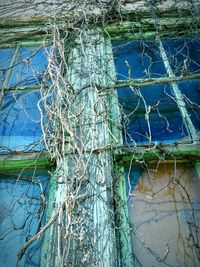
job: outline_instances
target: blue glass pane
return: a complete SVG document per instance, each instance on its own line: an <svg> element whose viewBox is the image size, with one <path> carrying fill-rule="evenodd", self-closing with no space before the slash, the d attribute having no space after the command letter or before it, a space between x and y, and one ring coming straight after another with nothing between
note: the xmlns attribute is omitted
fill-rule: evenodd
<svg viewBox="0 0 200 267"><path fill-rule="evenodd" d="M134 79L135 78L160 77L166 74L166 72L161 58L159 52L158 47L156 46L154 41L143 42L137 41L132 42L113 42L113 49L115 64L117 75L117 79L124 80L130 78Z"/></svg>
<svg viewBox="0 0 200 267"><path fill-rule="evenodd" d="M119 102L121 105L124 142L127 143L135 142L140 143L146 143L151 141L164 142L171 142L176 140L183 141L191 141L184 125L180 110L177 105L171 85L155 85L157 86L144 87L140 90L136 88L122 88L118 89ZM117 75L117 79L154 78L158 78L167 75L158 47L158 43L154 41L136 41L132 42L119 42L113 43L114 56ZM186 38L166 39L162 40L169 62L176 76L200 73L200 42L198 37L195 36L191 38ZM200 113L199 80L192 80L179 83L178 85L185 101L185 106L196 129L200 131Z"/></svg>
<svg viewBox="0 0 200 267"><path fill-rule="evenodd" d="M173 99L173 95L171 91L171 85L155 85L157 86L144 87L141 89L136 89L124 88L118 89L118 98L122 108L122 120L124 135L124 142L127 143L135 142L138 143L146 143L152 141L163 142L168 143L178 139L181 139L187 136L183 122L182 118L176 103Z"/></svg>
<svg viewBox="0 0 200 267"><path fill-rule="evenodd" d="M41 84L43 80L44 75L48 62L47 57L45 53L45 48L32 47L30 48L20 48L18 54L17 60L16 61L17 65L13 68L12 73L11 79L9 85L11 87L28 85Z"/></svg>
<svg viewBox="0 0 200 267"><path fill-rule="evenodd" d="M18 91L16 92L10 92L5 95L2 108L0 112L0 144L5 148L1 150L7 149L18 150L27 149L32 147L32 149L40 149L42 145L38 143L40 140L42 135L41 124L41 114L39 108L43 111L43 105L40 101L41 97L40 91L30 91L26 92Z"/></svg>
<svg viewBox="0 0 200 267"><path fill-rule="evenodd" d="M191 38L184 38L184 37L172 39L165 39L163 40L163 44L169 60L171 66L173 70L175 75L179 76L180 75L185 75L193 73L199 73L200 71L200 41L199 37L195 36Z"/></svg>
<svg viewBox="0 0 200 267"><path fill-rule="evenodd" d="M31 239L44 224L45 205L42 196L47 194L48 184L48 173L45 171L33 173L34 175L30 172L22 172L19 177L18 174L0 174L0 222L1 220L0 229L0 266L12 267L16 266L17 254L20 249L24 244L26 242ZM27 250L22 258L20 266L39 266L40 258L41 239L34 242Z"/></svg>
<svg viewBox="0 0 200 267"><path fill-rule="evenodd" d="M190 115L190 117L197 131L200 131L200 81L198 80L189 80L191 81L186 81L179 83L179 87L183 95L188 112Z"/></svg>

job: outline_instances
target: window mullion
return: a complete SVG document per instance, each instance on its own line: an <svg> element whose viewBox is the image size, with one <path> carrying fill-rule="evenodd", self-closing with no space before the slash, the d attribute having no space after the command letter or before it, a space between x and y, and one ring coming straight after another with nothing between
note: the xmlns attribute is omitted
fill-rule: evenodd
<svg viewBox="0 0 200 267"><path fill-rule="evenodd" d="M116 197L116 201L117 215L116 215L118 231L117 230L119 242L120 263L120 266L128 267L130 266L134 266L134 261L132 244L131 229L130 225L129 224L129 218L128 207L127 203L128 197L126 194L126 179L123 165L120 164L116 166L116 174L117 178L115 188Z"/></svg>
<svg viewBox="0 0 200 267"><path fill-rule="evenodd" d="M188 133L191 137L194 143L196 143L198 139L198 137L194 126L189 115L187 110L185 106L185 102L177 83L171 83L172 88L174 95L176 101L182 116ZM166 70L170 78L174 78L175 76L171 67L165 51L162 43L160 39L159 42L159 48L162 59Z"/></svg>
<svg viewBox="0 0 200 267"><path fill-rule="evenodd" d="M12 66L15 62L18 56L19 48L19 46L17 46L13 55L10 65L9 69L7 73L6 78L3 84L3 87L0 94L0 107L2 104L4 94L4 92L8 87L12 74L13 70Z"/></svg>
<svg viewBox="0 0 200 267"><path fill-rule="evenodd" d="M153 86L154 85L178 83L184 81L189 81L193 80L200 79L200 74L198 73L196 74L191 74L184 76L176 76L170 77L154 78L150 77L150 78L137 79L123 80L117 80L115 86L116 89L125 87L129 86L138 87L142 88L143 87ZM110 87L105 88L107 89L112 89L111 85Z"/></svg>
<svg viewBox="0 0 200 267"><path fill-rule="evenodd" d="M200 160L196 160L195 162L195 166L198 176L199 180L200 178Z"/></svg>

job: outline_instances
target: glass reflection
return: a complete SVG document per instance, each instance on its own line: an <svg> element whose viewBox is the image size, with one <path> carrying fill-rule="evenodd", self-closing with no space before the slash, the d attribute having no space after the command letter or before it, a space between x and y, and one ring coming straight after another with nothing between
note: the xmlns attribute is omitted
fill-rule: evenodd
<svg viewBox="0 0 200 267"><path fill-rule="evenodd" d="M127 178L130 182L131 186L127 188L129 196L129 210L130 222L133 226L134 230L132 236L133 246L136 262L136 267L139 266L147 267L152 266L158 267L163 266L179 266L196 267L200 265L199 242L200 234L199 230L200 224L200 181L194 168L190 163L170 163L155 165L157 164L149 164L144 168L132 166L131 172L127 173Z"/></svg>
<svg viewBox="0 0 200 267"><path fill-rule="evenodd" d="M14 173L6 174L0 174L0 196L1 200L0 207L0 218L1 222L0 227L0 266L12 267L16 266L17 254L21 247L36 234L39 229L43 226L44 222L45 206L46 206L45 197L47 193L48 185L48 175L46 171L33 173L24 171L23 173L18 174ZM39 239L32 244L27 250L21 260L20 266L39 266L40 257L41 239Z"/></svg>

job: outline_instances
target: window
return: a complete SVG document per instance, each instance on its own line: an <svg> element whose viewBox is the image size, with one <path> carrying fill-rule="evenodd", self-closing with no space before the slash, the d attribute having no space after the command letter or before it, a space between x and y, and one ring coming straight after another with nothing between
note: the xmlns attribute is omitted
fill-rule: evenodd
<svg viewBox="0 0 200 267"><path fill-rule="evenodd" d="M1 101L1 106L0 117L1 123L0 127L1 153L11 150L40 150L42 147L42 143L41 139L42 135L42 126L45 127L41 123L41 114L44 108L41 100L42 96L40 91L40 87L45 86L46 78L44 81L45 73L45 69L47 65L47 60L45 54L45 48L31 47L26 48L22 47L16 47L18 48L2 49L0 51L0 56L3 58L0 71ZM45 119L43 119L43 123L45 123Z"/></svg>
<svg viewBox="0 0 200 267"><path fill-rule="evenodd" d="M200 119L199 84L199 57L200 43L198 35L193 37L165 38L161 40L143 41L113 42L113 49L117 78L116 85L121 114L121 120L123 139L121 151L117 151L115 156L117 164L116 169L117 176L116 187L116 202L119 245L121 253L121 266L128 266L156 266L199 266L199 236L200 196L198 191L199 183L199 141Z"/></svg>
<svg viewBox="0 0 200 267"><path fill-rule="evenodd" d="M34 19L34 26L28 27L30 20L22 28L23 21L10 22L8 35L3 30L5 38L13 36L12 25L23 33L15 41L24 38L24 32L28 31L28 38L35 30L35 35L23 44L18 43L16 48L0 48L0 79L0 117L1 121L0 130L1 147L0 156L0 169L2 173L0 183L0 193L5 200L2 208L9 206L8 216L4 218L3 232L0 249L8 245L13 256L9 258L4 254L1 264L8 265L17 261L17 252L22 266L92 265L119 266L150 265L154 266L182 264L183 249L188 255L184 260L184 264L198 264L198 239L199 197L196 188L199 184L198 178L200 174L199 151L199 37L193 34L183 37L184 31L192 32L190 25L194 11L190 14L185 27L181 29L185 22L178 22L175 28L181 37L169 38L170 26L178 19L166 13L162 21L165 30L160 31L149 12L141 13L136 10L126 20L119 4L119 14L115 14L119 21L113 26L110 22L115 20L111 13L104 13L104 8L99 10L105 23L100 23L101 15L97 9L88 16L85 8L80 23L76 24L73 16L76 5L70 9L69 16L53 20L44 27L44 20ZM46 40L53 43L53 50L47 61L46 56L51 47L40 47L30 41L39 38L38 34L47 32ZM48 186L49 155L56 160L56 170ZM170 232L171 224L176 225L173 230L180 230L182 243L174 244L180 237ZM45 232L44 238L32 243L35 233ZM166 226L169 230L166 235L157 235L157 228L162 229ZM127 37L136 39L129 41L116 41ZM113 164L116 168L116 185L114 180ZM16 240L16 249L10 242L11 238ZM111 40L114 35L118 35L113 40L113 51L111 45ZM97 24L103 27L103 31L96 29ZM138 38L143 35L143 26L146 39ZM47 222L41 230L46 216ZM116 72L114 68L113 55L115 60ZM158 30L163 38L158 37ZM95 29L91 28L94 21ZM115 32L112 36L112 28Z"/></svg>
<svg viewBox="0 0 200 267"><path fill-rule="evenodd" d="M0 254L1 252L0 263L1 266L12 266L16 264L17 260L17 254L26 242L32 238L44 224L45 214L45 209L47 200L48 180L49 173L43 170L33 172L25 170L20 173L14 171L5 173L0 173L0 199L1 197L0 212L1 221L0 230ZM40 251L42 239L38 239L25 251L22 254L22 260L21 262L22 266L38 266L40 259Z"/></svg>
<svg viewBox="0 0 200 267"><path fill-rule="evenodd" d="M122 111L122 119L124 143L158 143L162 142L167 143L177 141L197 139L193 141L198 141L198 132L200 127L199 99L198 94L199 81L194 79L194 74L198 73L199 69L199 41L197 37L192 38L165 39L159 43L154 41L138 42L140 41L130 42L118 42L113 44L117 76L119 85L118 96ZM167 77L171 78L180 77L180 83L165 83L161 80ZM135 81L135 86L123 87L124 84L128 84L131 79ZM181 81L184 76L188 76L188 80ZM191 94L191 87L194 92ZM154 81L154 85L150 84Z"/></svg>
<svg viewBox="0 0 200 267"><path fill-rule="evenodd" d="M0 229L0 265L5 266L15 266L20 259L20 266L39 266L40 260L42 237L23 250L22 247L33 238L33 237L44 225L48 200L49 174L46 168L50 165L45 152L42 132L47 122L42 99L44 93L38 89L47 87L48 82L45 71L48 64L46 54L49 48L39 47L21 47L20 44L15 48L4 48L0 49L0 56L1 60L0 69L0 196L1 200L0 211L1 222Z"/></svg>
<svg viewBox="0 0 200 267"><path fill-rule="evenodd" d="M130 222L133 228L133 232L132 239L134 252L136 256L136 266L154 266L167 264L171 266L199 266L199 233L200 209L200 194L198 189L200 184L200 180L194 166L188 162L179 162L175 165L174 163L160 163L162 164L153 163L149 164L145 167L132 165L131 170L128 170L127 179L131 185L128 189L129 200L128 201Z"/></svg>

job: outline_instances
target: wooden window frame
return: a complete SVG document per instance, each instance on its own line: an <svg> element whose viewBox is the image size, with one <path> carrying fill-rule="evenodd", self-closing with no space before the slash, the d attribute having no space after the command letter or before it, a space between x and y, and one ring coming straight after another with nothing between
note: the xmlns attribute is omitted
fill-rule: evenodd
<svg viewBox="0 0 200 267"><path fill-rule="evenodd" d="M116 218L116 229L118 244L119 265L127 267L130 266L134 266L134 253L132 245L131 230L131 226L129 222L128 205L128 197L126 193L126 179L124 169L124 165L128 163L132 164L132 163L136 162L140 163L145 162L158 162L163 163L186 160L193 163L198 175L199 180L200 178L200 140L197 139L194 125L191 131L191 127L189 130L192 137L192 143L191 141L185 144L181 144L181 142L175 141L173 143L156 145L152 144L140 145L135 146L130 144L128 145L122 145L114 150L115 168L115 196ZM174 76L171 70L168 62L167 61L168 77L160 78L135 79L131 80L120 80L116 81L115 89L132 86L135 86L141 88L147 86L159 84L169 84L176 87L175 90L178 89L178 83L182 81L191 80L200 78L200 73L183 76ZM167 57L160 39L159 43L161 52L164 58ZM132 37L131 41L137 39L138 33L130 35L127 41ZM185 124L190 128L190 123L183 118ZM157 37L155 32L154 35L150 34L150 39ZM115 119L120 117L116 114ZM166 38L171 36L162 36ZM149 38L140 38L145 40ZM126 38L122 38L123 41Z"/></svg>

